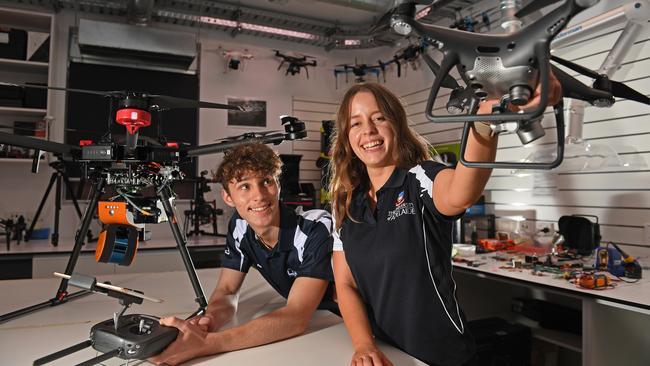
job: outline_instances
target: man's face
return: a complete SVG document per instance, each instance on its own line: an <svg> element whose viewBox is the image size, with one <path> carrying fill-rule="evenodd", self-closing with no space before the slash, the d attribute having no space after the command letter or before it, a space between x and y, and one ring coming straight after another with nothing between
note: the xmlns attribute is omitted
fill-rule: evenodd
<svg viewBox="0 0 650 366"><path fill-rule="evenodd" d="M265 176L258 173L248 171L238 180L232 179L228 184L228 192L222 189L222 197L225 203L235 208L240 216L245 220L255 229L262 229L271 225L279 225L279 191L278 184L275 178L271 176Z"/></svg>

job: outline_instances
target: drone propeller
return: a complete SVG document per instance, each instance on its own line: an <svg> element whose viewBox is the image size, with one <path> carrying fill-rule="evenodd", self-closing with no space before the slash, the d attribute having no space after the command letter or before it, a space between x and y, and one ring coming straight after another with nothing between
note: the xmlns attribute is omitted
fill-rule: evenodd
<svg viewBox="0 0 650 366"><path fill-rule="evenodd" d="M546 7L555 3L559 2L561 0L532 0L529 4L524 7L514 15L518 18L522 18L527 16ZM596 3L601 0L584 0L580 1L576 1L578 11L588 8Z"/></svg>
<svg viewBox="0 0 650 366"><path fill-rule="evenodd" d="M593 88L610 93L614 96L617 97L629 99L646 104L650 104L650 98L643 94L618 81L611 80L607 75L601 74L595 71L567 60L555 56L551 56L551 60L566 67L591 78L594 79Z"/></svg>
<svg viewBox="0 0 650 366"><path fill-rule="evenodd" d="M189 99L160 95L128 91L99 91L83 89L69 88L51 86L37 85L31 85L16 83L0 82L0 85L23 88L29 88L46 89L86 94L96 95L115 98L126 98L132 96L139 98L146 99L150 108L158 110L178 109L189 108L206 108L221 109L240 110L239 107L216 103L199 101Z"/></svg>
<svg viewBox="0 0 650 366"><path fill-rule="evenodd" d="M232 136L214 140L217 142L222 142L239 141L247 139L256 138L260 138L273 134L282 132L281 131L276 131L252 132L248 132L240 135Z"/></svg>
<svg viewBox="0 0 650 366"><path fill-rule="evenodd" d="M614 101L612 94L606 91L601 90L589 87L571 76L558 67L551 65L552 72L560 83L562 87L563 97L587 101L590 103L596 103L604 105L611 105Z"/></svg>

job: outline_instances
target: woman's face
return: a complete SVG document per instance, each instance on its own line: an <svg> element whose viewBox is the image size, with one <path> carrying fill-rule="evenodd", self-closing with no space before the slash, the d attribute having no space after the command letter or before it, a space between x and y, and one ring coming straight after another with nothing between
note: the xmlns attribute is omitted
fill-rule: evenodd
<svg viewBox="0 0 650 366"><path fill-rule="evenodd" d="M395 134L391 122L386 119L380 110L375 97L371 92L358 92L351 100L348 139L353 151L360 160L369 168L379 168L397 164L397 160L395 148Z"/></svg>

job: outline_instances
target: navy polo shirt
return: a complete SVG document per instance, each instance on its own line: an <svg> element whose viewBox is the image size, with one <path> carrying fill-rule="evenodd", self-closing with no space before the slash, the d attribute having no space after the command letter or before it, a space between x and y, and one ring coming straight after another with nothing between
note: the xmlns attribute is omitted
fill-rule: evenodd
<svg viewBox="0 0 650 366"><path fill-rule="evenodd" d="M332 237L332 222L330 214L323 210L309 210L299 214L294 210L280 204L280 224L279 241L272 251L264 248L258 240L255 233L245 220L241 218L237 212L231 218L224 252L221 259L221 266L242 272L247 273L250 267L256 268L271 286L284 298L288 298L291 287L297 277L310 277L330 281L327 290L318 308L332 311L338 314L338 307L332 299L333 291L333 275L331 265Z"/></svg>
<svg viewBox="0 0 650 366"><path fill-rule="evenodd" d="M449 217L439 213L432 201L433 182L437 174L448 166L431 161L425 161L409 170L396 168L384 186L377 191L376 211L371 210L367 195L368 187L357 187L354 192L349 211L355 222L348 218L343 221L340 232L334 234L334 250L343 250L360 294L365 304L369 319L375 336L396 346L411 355L431 365L461 365L469 360L475 353L474 341L467 331L465 318L459 307L456 297L456 286L452 274L451 245L452 221L458 217Z"/></svg>

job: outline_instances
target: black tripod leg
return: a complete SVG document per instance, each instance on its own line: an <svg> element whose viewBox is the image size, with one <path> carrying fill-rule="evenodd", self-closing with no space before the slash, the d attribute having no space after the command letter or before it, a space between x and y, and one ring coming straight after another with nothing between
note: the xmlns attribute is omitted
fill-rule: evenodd
<svg viewBox="0 0 650 366"><path fill-rule="evenodd" d="M58 173L56 178L55 199L54 229L51 238L51 244L54 246L58 246L59 232L59 227L61 204L61 196L62 192L61 187L62 181L60 173Z"/></svg>
<svg viewBox="0 0 650 366"><path fill-rule="evenodd" d="M165 211L173 234L190 280L196 296L195 300L200 306L198 313L203 313L207 306L207 302L190 255L187 246L187 242L178 224L175 210L170 201L172 194L171 190L167 185L159 191L159 197L161 200Z"/></svg>
<svg viewBox="0 0 650 366"><path fill-rule="evenodd" d="M30 226L25 235L25 241L30 241L32 232L39 217L50 192L55 182L57 177L57 172L52 173L50 181L43 197L39 205L35 215L31 222Z"/></svg>
<svg viewBox="0 0 650 366"><path fill-rule="evenodd" d="M67 192L70 196L78 216L81 220L82 216L82 213L79 206L76 195L73 193L71 185L69 178L65 172L63 172L62 175L63 181L66 187Z"/></svg>
<svg viewBox="0 0 650 366"><path fill-rule="evenodd" d="M82 219L82 214L77 198L72 189L72 186L68 176L65 172L61 172L62 176L63 182L66 187L66 189L71 198L72 201L75 209L79 218ZM88 242L89 242L93 240L93 236L91 231L89 229L87 236Z"/></svg>
<svg viewBox="0 0 650 366"><path fill-rule="evenodd" d="M93 187L91 199L86 208L80 227L75 236L75 244L65 270L65 274L72 275L82 247L95 211L100 197L103 191L105 184L105 179L99 179ZM56 296L56 300L63 301L67 294L67 287L68 279L62 279Z"/></svg>

